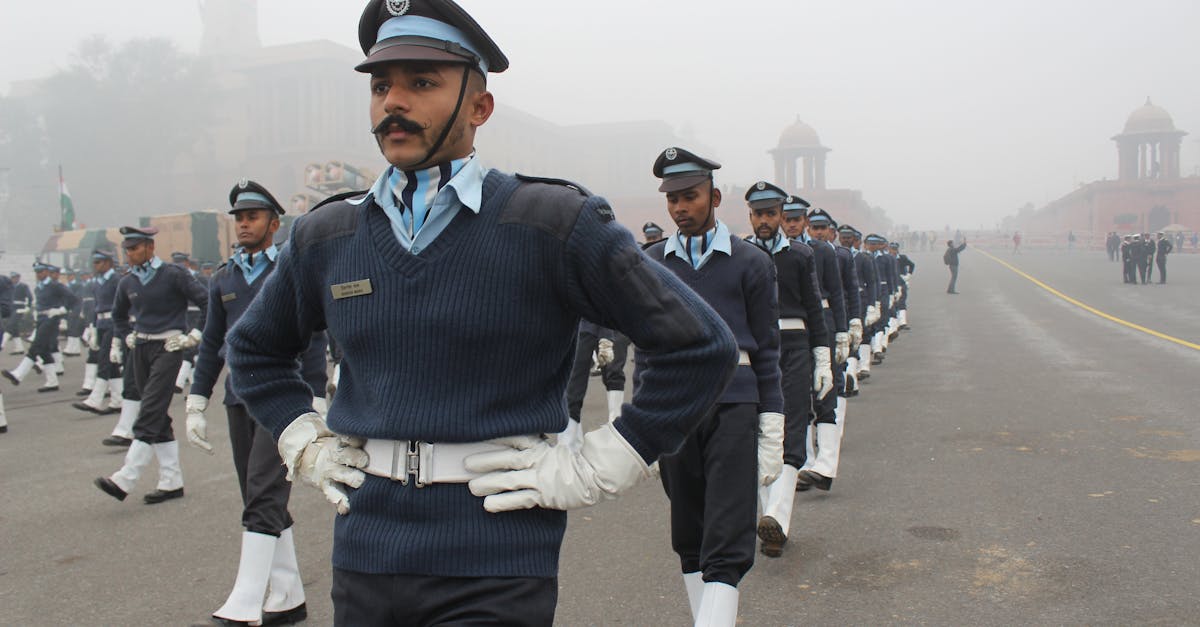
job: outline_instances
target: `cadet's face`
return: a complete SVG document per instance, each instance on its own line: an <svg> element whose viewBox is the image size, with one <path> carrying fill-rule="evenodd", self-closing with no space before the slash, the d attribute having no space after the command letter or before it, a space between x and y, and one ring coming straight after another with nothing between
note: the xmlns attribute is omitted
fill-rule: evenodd
<svg viewBox="0 0 1200 627"><path fill-rule="evenodd" d="M273 236L279 227L279 222L274 211L263 209L250 209L236 212L234 216L237 234L238 244L251 252L257 252L269 246L273 240Z"/></svg>
<svg viewBox="0 0 1200 627"><path fill-rule="evenodd" d="M795 217L785 217L783 221L783 226L785 234L792 239L800 238L803 234L806 224L806 218L797 216Z"/></svg>
<svg viewBox="0 0 1200 627"><path fill-rule="evenodd" d="M842 246L849 248L853 247L854 243L852 236L847 234L839 234L839 240Z"/></svg>
<svg viewBox="0 0 1200 627"><path fill-rule="evenodd" d="M40 270L35 273L35 279L40 282L46 278L49 274L49 272L44 270Z"/></svg>
<svg viewBox="0 0 1200 627"><path fill-rule="evenodd" d="M721 197L720 191L712 187L712 182L705 182L683 190L666 193L666 197L669 214L683 235L699 235L713 228L715 221L715 213L714 209L720 205Z"/></svg>
<svg viewBox="0 0 1200 627"><path fill-rule="evenodd" d="M464 65L423 62L398 62L384 65L374 70L370 81L371 99L370 111L372 126L381 151L389 163L401 169L416 169L468 156L473 148L475 129L486 122L495 107L492 95L483 88L483 78L471 70L467 90L461 109L453 122L449 120L454 113L463 78ZM453 124L446 139L435 155L426 157L448 124ZM387 119L389 124L380 126Z"/></svg>
<svg viewBox="0 0 1200 627"><path fill-rule="evenodd" d="M749 214L750 223L756 236L762 240L768 240L774 237L779 230L782 222L782 212L780 206L776 206L765 209L758 209L752 210Z"/></svg>
<svg viewBox="0 0 1200 627"><path fill-rule="evenodd" d="M824 225L810 225L808 230L811 237L816 240L821 241L829 241L828 236L830 229Z"/></svg>
<svg viewBox="0 0 1200 627"><path fill-rule="evenodd" d="M154 254L154 246L152 242L147 241L138 243L132 247L125 249L128 262L131 266L136 266L148 262Z"/></svg>

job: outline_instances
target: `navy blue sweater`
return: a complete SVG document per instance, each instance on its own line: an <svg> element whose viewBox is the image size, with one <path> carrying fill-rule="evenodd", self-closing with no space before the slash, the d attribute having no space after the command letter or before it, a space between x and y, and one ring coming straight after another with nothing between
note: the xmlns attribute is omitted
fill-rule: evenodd
<svg viewBox="0 0 1200 627"><path fill-rule="evenodd" d="M756 246L731 236L731 255L714 252L709 260L697 271L689 261L674 255L664 257L666 239L646 249L647 256L661 263L701 296L721 317L736 338L739 349L749 354L751 365L740 367L719 398L719 403L756 403L760 412L783 412L779 358L780 350L779 311L775 265L768 254ZM638 375L638 385L644 385L644 376Z"/></svg>
<svg viewBox="0 0 1200 627"><path fill-rule="evenodd" d="M864 318L866 307L873 306L875 302L879 300L878 293L878 277L875 265L870 253L856 251L854 258L861 287L861 298L863 308L861 314Z"/></svg>
<svg viewBox="0 0 1200 627"><path fill-rule="evenodd" d="M252 283L248 285L242 268L233 262L218 269L207 281L209 287L207 313L202 339L199 347L190 393L210 398L225 361L226 351L225 341L227 332L245 312L274 268L273 262ZM323 332L317 332L299 360L298 366L314 397L325 397L328 379L326 364L326 350L328 343ZM243 404L233 391L228 376L225 386L224 404L228 406Z"/></svg>
<svg viewBox="0 0 1200 627"><path fill-rule="evenodd" d="M781 331L781 346L789 349L789 340L803 339L811 347L826 346L831 340L823 312L822 298L815 270L815 254L807 244L794 240L789 240L789 247L771 256L776 264L780 318L799 318L805 321L806 331Z"/></svg>
<svg viewBox="0 0 1200 627"><path fill-rule="evenodd" d="M648 363L641 386L614 426L647 462L676 449L728 381L736 364L736 343L719 317L694 293L643 254L603 200L570 187L530 181L493 171L486 175L479 214L464 209L418 257L400 246L382 209L369 197L334 202L299 218L262 291L226 338L233 388L255 418L277 437L295 418L311 410L311 392L295 370L294 360L314 331L327 328L342 348L341 377L327 420L333 432L361 437L471 443L511 435L560 432L569 418L564 393L572 365L581 317L627 334ZM335 518L333 566L357 572L465 576L555 576L566 512L536 509L489 515L465 484L437 484L420 488L369 475L362 487L350 494L351 513Z"/></svg>
<svg viewBox="0 0 1200 627"><path fill-rule="evenodd" d="M185 333L191 331L185 322L188 302L200 307L202 314L199 322L201 329L204 323L203 314L207 304L207 295L204 289L188 271L176 265L164 263L156 272L153 278L145 285L132 273L125 276L119 282L112 312L116 337L125 337L131 330L151 334L175 330ZM132 308L137 311L136 323L131 324L129 315Z"/></svg>
<svg viewBox="0 0 1200 627"><path fill-rule="evenodd" d="M95 299L95 314L105 313L111 314L116 298L117 287L121 279L121 275L114 271L111 276L106 280L99 276L93 279L93 291ZM102 320L97 314L95 321L96 329L113 329L113 323L110 315Z"/></svg>
<svg viewBox="0 0 1200 627"><path fill-rule="evenodd" d="M860 288L860 284L855 263L853 259L853 255L849 249L839 245L834 244L839 270L842 280L847 319L861 319L860 311L862 310Z"/></svg>
<svg viewBox="0 0 1200 627"><path fill-rule="evenodd" d="M838 266L837 255L831 243L820 241L814 241L811 246L815 254L817 276L823 298L828 301L833 326L832 333L848 331L848 321L843 286Z"/></svg>
<svg viewBox="0 0 1200 627"><path fill-rule="evenodd" d="M36 287L36 293L37 311L42 312L54 308L63 307L69 310L73 309L80 304L80 298L73 293L66 285L53 280L44 285L39 282Z"/></svg>

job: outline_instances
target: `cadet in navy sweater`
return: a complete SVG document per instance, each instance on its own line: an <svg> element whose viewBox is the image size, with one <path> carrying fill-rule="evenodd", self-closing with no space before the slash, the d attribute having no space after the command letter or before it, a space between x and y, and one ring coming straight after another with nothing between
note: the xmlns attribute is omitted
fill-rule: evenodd
<svg viewBox="0 0 1200 627"><path fill-rule="evenodd" d="M144 503L154 504L183 496L183 479L171 419L167 412L173 395L173 383L181 361L181 350L198 345L201 335L200 329L186 330L186 312L189 301L203 308L207 305L207 293L185 268L163 262L154 253L155 228L121 227L125 239L122 244L132 269L119 283L112 313L114 335L110 348L110 360L119 361L125 347L132 351L127 367L133 368L141 403L133 430L134 436L122 468L108 478L97 478L94 482L99 489L123 501L153 457L159 462L159 479L156 489L144 496ZM130 311L136 301L137 319L131 324Z"/></svg>
<svg viewBox="0 0 1200 627"><path fill-rule="evenodd" d="M658 190L666 194L667 210L679 230L675 235L646 249L647 256L662 263L707 301L731 329L740 349L739 369L714 406L703 408L701 424L690 433L679 450L659 460L663 484L671 503L672 545L680 560L691 609L698 624L732 625L737 616L738 584L754 563L757 486L770 484L780 474L783 463L784 404L780 384L778 306L774 263L762 250L733 236L714 214L722 199L711 174L721 165L679 148L668 148L655 161L653 173L663 181ZM640 385L645 385L645 375L639 375Z"/></svg>
<svg viewBox="0 0 1200 627"><path fill-rule="evenodd" d="M475 132L495 108L484 77L508 67L504 54L464 10L447 0L401 3L372 0L360 21L360 44L368 59L357 69L371 74L371 122L382 153L390 164L367 193L336 199L297 219L262 291L226 337L233 390L259 422L274 435L290 477L317 486L337 507L332 558L334 623L343 625L482 623L549 626L556 606L558 558L568 510L615 497L649 475L648 464L676 448L726 384L736 363L736 343L715 313L668 272L646 258L604 200L566 183L512 176L488 169L473 151ZM627 334L647 363L640 388L615 421L586 434L579 450L554 446L542 434L561 432L568 420L563 396L582 318ZM324 329L337 339L343 354L339 384L326 420L313 410L312 393L294 363L314 332Z"/></svg>
<svg viewBox="0 0 1200 627"><path fill-rule="evenodd" d="M888 256L884 252L888 243L885 237L873 233L867 235L864 242L874 261L878 279L878 290L877 294L880 304L880 318L876 326L875 332L872 338L872 350L874 354L874 364L883 361L883 354L886 350L887 337L886 328L891 316L891 308L894 285L891 278L892 274L892 265Z"/></svg>
<svg viewBox="0 0 1200 627"><path fill-rule="evenodd" d="M89 343L96 356L96 380L87 399L73 404L75 408L98 414L113 413L120 409L124 385L119 363L114 363L109 355L113 334L112 310L120 277L114 269L115 255L114 251L99 248L93 251L92 260L94 276L92 280L91 293L93 298L92 317L88 322L91 329ZM106 394L111 396L110 401L105 403Z"/></svg>
<svg viewBox="0 0 1200 627"><path fill-rule="evenodd" d="M38 392L50 392L59 390L57 367L61 364L54 358L58 350L59 323L71 308L78 306L80 300L67 287L53 278L52 274L59 271L58 267L38 262L34 267L37 280L35 287L37 322L34 339L31 344L28 352L16 368L0 373L15 385L19 385L24 378L35 366L37 360L41 359L45 382Z"/></svg>
<svg viewBox="0 0 1200 627"><path fill-rule="evenodd" d="M789 533L798 472L805 460L807 431L811 420L813 393L823 396L830 393L833 387L829 341L816 274L814 253L806 243L788 239L781 230L784 204L796 204L797 200L772 184L764 182L754 186L746 195L751 210L749 218L755 234L748 240L770 254L776 266L780 313L781 354L780 359L785 416L784 463L779 477L768 486L761 487L759 496L762 513L757 528L762 554L779 558Z"/></svg>
<svg viewBox="0 0 1200 627"><path fill-rule="evenodd" d="M850 357L856 360L853 366L858 380L869 379L871 359L870 339L879 316L878 311L877 297L878 281L874 263L869 253L862 250L862 233L850 225L843 225L838 229L842 245L852 251L859 281L861 307L860 314L863 324L863 335L856 354Z"/></svg>
<svg viewBox="0 0 1200 627"><path fill-rule="evenodd" d="M234 586L223 605L211 615L214 623L230 625L293 623L307 617L304 592L294 549L293 521L287 509L290 493L284 466L271 434L253 420L243 403L232 390L227 377L224 399L235 468L243 501L241 554ZM284 209L268 190L253 181L243 180L230 191L230 212L234 217L239 247L230 262L219 269L209 280L208 309L191 389L186 401L188 441L211 455L213 449L207 438L207 423L204 414L225 360L227 330L241 317L272 272L278 253L274 240ZM300 368L314 396L314 404L323 408L326 381L324 333L317 333L307 349Z"/></svg>

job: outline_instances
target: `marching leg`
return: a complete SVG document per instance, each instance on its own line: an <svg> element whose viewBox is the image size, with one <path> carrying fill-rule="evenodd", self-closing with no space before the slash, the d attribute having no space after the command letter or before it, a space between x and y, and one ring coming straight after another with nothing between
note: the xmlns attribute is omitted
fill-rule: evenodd
<svg viewBox="0 0 1200 627"><path fill-rule="evenodd" d="M0 433L6 433L8 430L8 424L6 418L4 407L3 398L2 394L0 394Z"/></svg>
<svg viewBox="0 0 1200 627"><path fill-rule="evenodd" d="M695 624L696 627L733 627L736 623L739 595L738 589L727 584L716 582L705 582L703 597Z"/></svg>
<svg viewBox="0 0 1200 627"><path fill-rule="evenodd" d="M144 469L154 457L154 450L151 444L137 439L130 444L122 468L108 478L96 478L94 484L103 491L119 500L124 500L128 493L133 488Z"/></svg>
<svg viewBox="0 0 1200 627"><path fill-rule="evenodd" d="M152 446L159 463L159 479L156 490L145 495L143 500L147 504L155 504L184 496L182 471L180 466L178 441L156 443Z"/></svg>
<svg viewBox="0 0 1200 627"><path fill-rule="evenodd" d="M99 364L85 364L85 369L83 381L81 387L81 391L77 394L80 396L86 396L90 394L94 388L97 379Z"/></svg>
<svg viewBox="0 0 1200 627"><path fill-rule="evenodd" d="M14 385L19 385L22 381L34 367L34 362L30 357L25 356L14 370L6 370L1 373Z"/></svg>
<svg viewBox="0 0 1200 627"><path fill-rule="evenodd" d="M111 435L103 440L102 444L109 446L129 446L133 436L133 426L141 409L141 402L125 399L121 400L121 411L116 425Z"/></svg>
<svg viewBox="0 0 1200 627"><path fill-rule="evenodd" d="M693 621L697 620L699 615L705 584L702 578L702 572L693 572L689 573L684 573L683 577L688 598Z"/></svg>
<svg viewBox="0 0 1200 627"><path fill-rule="evenodd" d="M282 531L276 543L269 578L269 591L263 607L263 624L291 624L307 618L305 594L296 556L293 531L290 527Z"/></svg>
<svg viewBox="0 0 1200 627"><path fill-rule="evenodd" d="M246 531L242 535L242 543L238 570L233 589L223 606L213 613L213 618L242 622L253 625L261 623L263 616L263 599L267 589L272 563L277 544L277 538L270 535Z"/></svg>

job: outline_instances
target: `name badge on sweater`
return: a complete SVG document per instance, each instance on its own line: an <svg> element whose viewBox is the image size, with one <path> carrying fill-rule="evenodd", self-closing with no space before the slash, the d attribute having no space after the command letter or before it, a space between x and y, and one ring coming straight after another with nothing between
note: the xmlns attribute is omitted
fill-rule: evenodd
<svg viewBox="0 0 1200 627"><path fill-rule="evenodd" d="M223 303L227 303L237 299L237 293L229 293L227 294L223 294L221 299Z"/></svg>
<svg viewBox="0 0 1200 627"><path fill-rule="evenodd" d="M368 295L374 292L369 279L355 281L331 286L332 296L336 300L366 295Z"/></svg>

